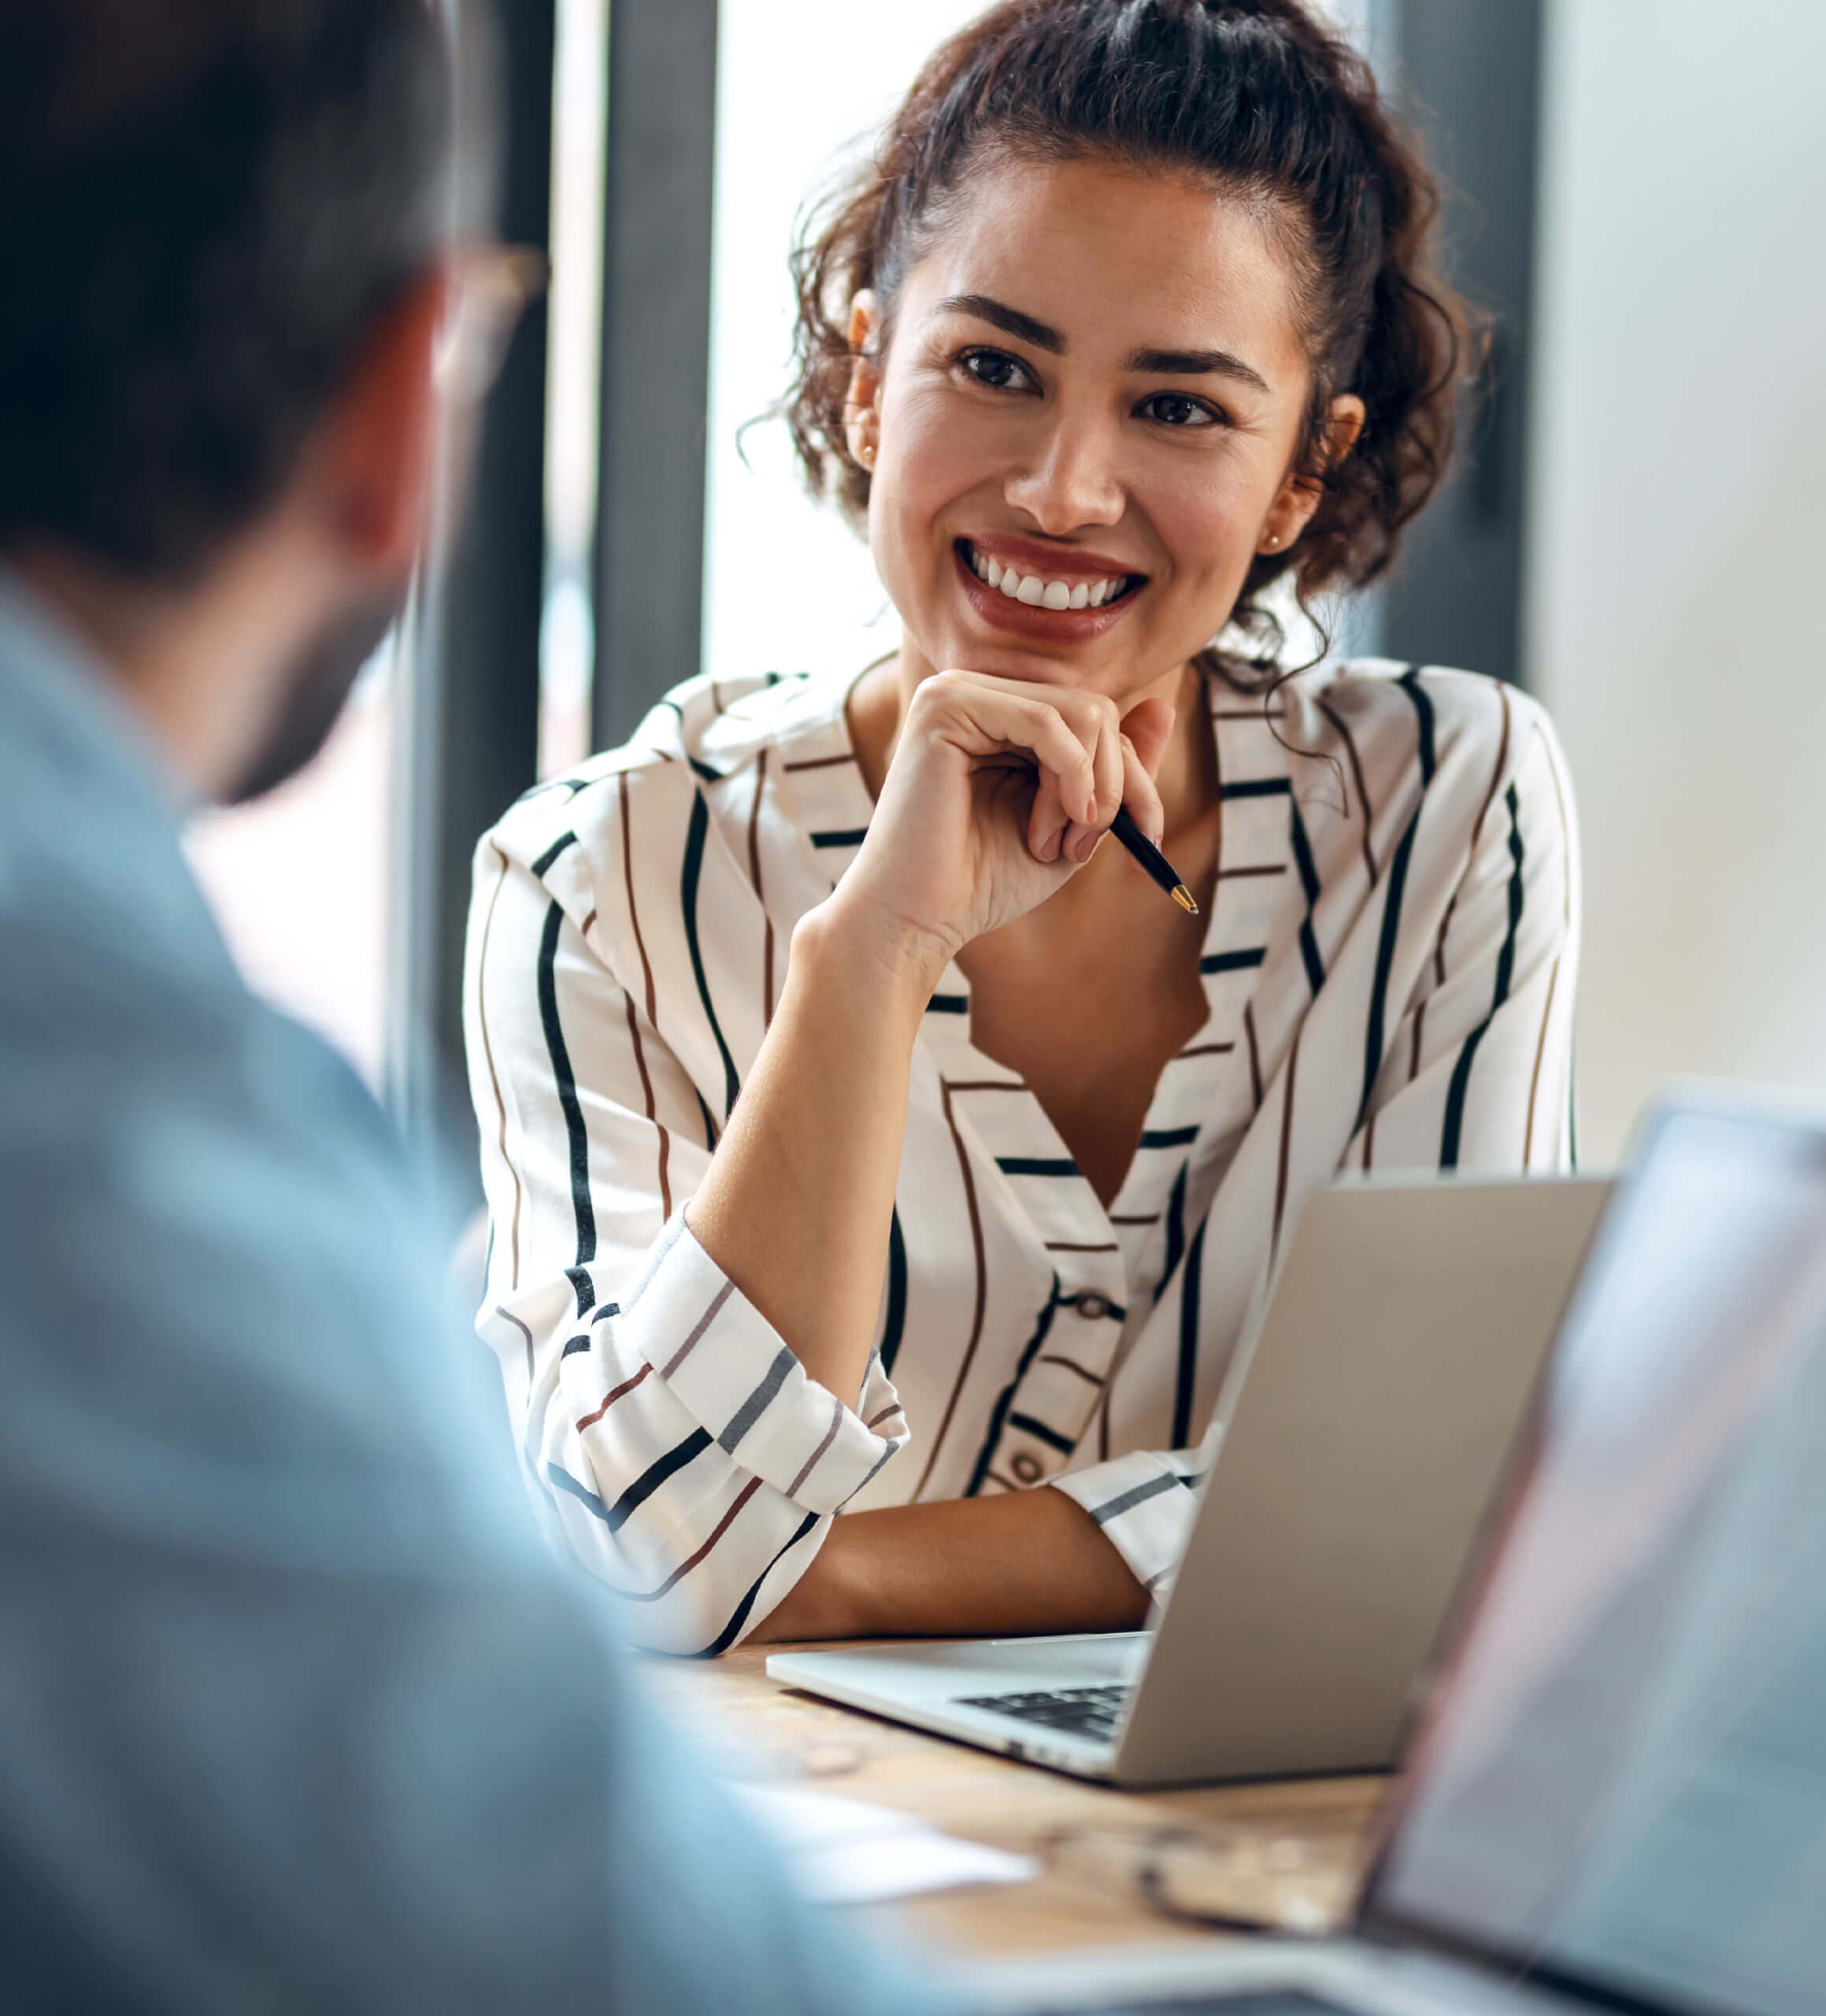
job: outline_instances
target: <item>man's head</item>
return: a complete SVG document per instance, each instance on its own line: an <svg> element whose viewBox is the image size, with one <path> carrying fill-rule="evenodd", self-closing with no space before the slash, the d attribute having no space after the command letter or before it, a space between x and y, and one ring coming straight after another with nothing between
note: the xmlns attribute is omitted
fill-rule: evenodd
<svg viewBox="0 0 1826 2016"><path fill-rule="evenodd" d="M423 518L433 431L432 353L446 299L454 102L447 47L428 0L0 0L0 556L62 603L122 670L196 786L226 797L274 780L322 740L357 665L400 601Z"/></svg>

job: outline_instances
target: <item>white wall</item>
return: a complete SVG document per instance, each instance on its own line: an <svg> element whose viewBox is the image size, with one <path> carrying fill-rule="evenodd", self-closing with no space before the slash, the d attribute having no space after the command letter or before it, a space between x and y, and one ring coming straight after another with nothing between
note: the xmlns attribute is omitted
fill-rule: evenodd
<svg viewBox="0 0 1826 2016"><path fill-rule="evenodd" d="M1645 1095L1669 1073L1695 1072L1826 1088L1826 151L1820 146L1819 79L1826 73L1826 7L1818 0L1557 0L1550 12L1541 250L1543 311L1530 592L1532 678L1560 724L1579 795L1587 852L1587 901L1580 1058L1585 1158L1613 1156Z"/></svg>
<svg viewBox="0 0 1826 2016"><path fill-rule="evenodd" d="M861 665L898 643L898 628L862 543L831 510L816 507L798 488L783 424L765 424L747 434L744 467L736 432L779 398L786 382L794 315L787 263L798 206L883 123L938 41L981 11L980 0L922 0L895 7L864 0L724 0L721 12L708 482L705 665L718 674Z"/></svg>

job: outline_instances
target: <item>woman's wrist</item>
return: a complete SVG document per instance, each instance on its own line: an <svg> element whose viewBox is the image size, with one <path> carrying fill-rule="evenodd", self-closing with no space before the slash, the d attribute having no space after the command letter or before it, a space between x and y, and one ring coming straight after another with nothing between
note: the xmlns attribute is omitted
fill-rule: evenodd
<svg viewBox="0 0 1826 2016"><path fill-rule="evenodd" d="M845 1639L869 1635L862 1606L857 1603L846 1572L850 1565L845 1518L840 1516L832 1521L817 1554L798 1582L752 1636L757 1642L798 1643Z"/></svg>
<svg viewBox="0 0 1826 2016"><path fill-rule="evenodd" d="M802 918L794 931L789 973L832 989L836 997L873 1012L902 1013L914 1028L957 949L938 932L898 916L865 896L850 895L841 888Z"/></svg>
<svg viewBox="0 0 1826 2016"><path fill-rule="evenodd" d="M1150 1596L1104 1531L1065 1492L1044 1487L967 1500L947 1500L839 1514L806 1573L757 1635L780 1641L909 1636L972 1636L1133 1630L1146 1624Z"/></svg>

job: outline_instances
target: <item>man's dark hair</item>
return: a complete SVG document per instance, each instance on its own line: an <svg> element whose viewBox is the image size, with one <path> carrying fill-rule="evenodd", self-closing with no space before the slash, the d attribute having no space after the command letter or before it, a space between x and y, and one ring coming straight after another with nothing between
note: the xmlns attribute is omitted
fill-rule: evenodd
<svg viewBox="0 0 1826 2016"><path fill-rule="evenodd" d="M0 550L53 541L137 580L183 580L275 501L386 309L431 264L445 226L453 97L448 49L428 0L0 0Z"/></svg>

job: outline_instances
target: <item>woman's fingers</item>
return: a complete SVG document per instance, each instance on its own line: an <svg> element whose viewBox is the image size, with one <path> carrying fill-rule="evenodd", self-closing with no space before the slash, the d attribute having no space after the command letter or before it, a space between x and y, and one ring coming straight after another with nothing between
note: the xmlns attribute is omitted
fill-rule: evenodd
<svg viewBox="0 0 1826 2016"><path fill-rule="evenodd" d="M1002 747L1024 748L1034 757L1042 773L1042 788L1050 784L1060 809L1068 821L1080 821L1091 812L1097 790L1093 754L1069 717L1053 704L1024 697L1009 703L1007 716L1001 723Z"/></svg>
<svg viewBox="0 0 1826 2016"><path fill-rule="evenodd" d="M1091 739L1096 795L1094 830L1080 839L1076 859L1088 860L1103 832L1108 829L1122 802L1124 787L1124 761L1118 715L1113 704L1098 698L1088 702L1088 717L1080 731Z"/></svg>
<svg viewBox="0 0 1826 2016"><path fill-rule="evenodd" d="M914 703L930 711L932 725L977 763L1028 756L1039 772L1025 827L1028 851L1042 863L1086 862L1124 803L1144 829L1157 835L1161 825L1160 802L1151 778L1170 738L1174 710L1162 700L1143 702L1124 721L1109 699L1067 688L1042 688L965 672L941 673L923 684Z"/></svg>
<svg viewBox="0 0 1826 2016"><path fill-rule="evenodd" d="M1040 772L1040 795L1046 795L1053 830L1085 824L1092 817L1098 788L1094 748L1070 695L1041 698L1030 688L947 673L925 683L940 717L935 725L965 754L979 762L1026 754ZM1030 825L1030 833L1039 837L1043 829Z"/></svg>
<svg viewBox="0 0 1826 2016"><path fill-rule="evenodd" d="M1124 731L1120 738L1124 769L1123 803L1141 831L1157 847L1161 844L1165 831L1164 809L1150 769L1130 735Z"/></svg>
<svg viewBox="0 0 1826 2016"><path fill-rule="evenodd" d="M1063 805L1057 776L1043 767L1038 773L1038 783L1028 821L1028 833L1029 850L1037 861L1050 865L1059 859L1065 836L1072 824Z"/></svg>
<svg viewBox="0 0 1826 2016"><path fill-rule="evenodd" d="M1142 765L1150 777L1156 773L1170 743L1176 710L1170 702L1154 697L1139 703L1122 718L1121 727Z"/></svg>

